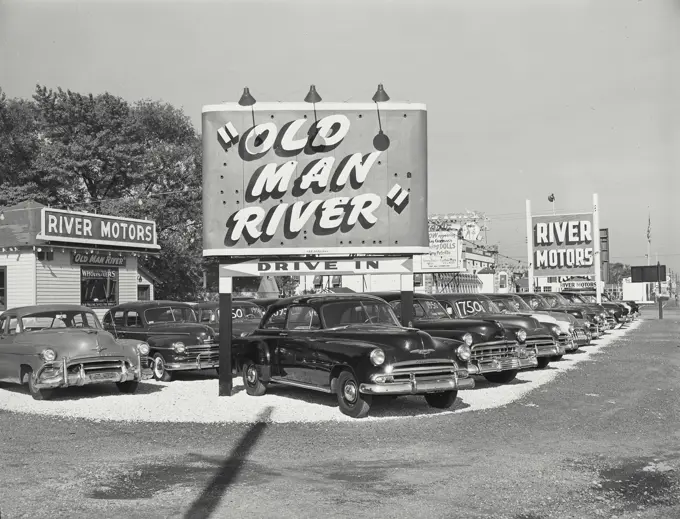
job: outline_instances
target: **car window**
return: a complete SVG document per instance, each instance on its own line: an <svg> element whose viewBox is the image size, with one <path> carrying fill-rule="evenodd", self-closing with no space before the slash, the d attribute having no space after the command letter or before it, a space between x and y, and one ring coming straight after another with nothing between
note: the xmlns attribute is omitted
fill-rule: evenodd
<svg viewBox="0 0 680 519"><path fill-rule="evenodd" d="M531 311L532 309L525 301L525 300L518 296L513 296L512 299L515 305L518 309L518 311Z"/></svg>
<svg viewBox="0 0 680 519"><path fill-rule="evenodd" d="M0 335L4 335L6 332L5 328L7 323L7 317L0 317Z"/></svg>
<svg viewBox="0 0 680 519"><path fill-rule="evenodd" d="M106 312L102 320L102 324L105 326L111 326L112 324L112 319L111 312Z"/></svg>
<svg viewBox="0 0 680 519"><path fill-rule="evenodd" d="M195 313L192 308L177 306L163 306L165 307L150 308L144 311L144 315L147 322L150 324L161 322L198 322Z"/></svg>
<svg viewBox="0 0 680 519"><path fill-rule="evenodd" d="M391 306L386 303L369 300L355 300L353 301L348 301L327 303L322 306L321 311L326 328L332 328L345 325L368 324L379 324L393 326L401 326Z"/></svg>
<svg viewBox="0 0 680 519"><path fill-rule="evenodd" d="M90 328L101 329L100 324L95 314L89 311L71 310L56 310L48 311L38 312L21 317L21 326L24 332L29 332L50 329L73 328Z"/></svg>
<svg viewBox="0 0 680 519"><path fill-rule="evenodd" d="M216 319L217 312L211 309L207 308L199 309L199 321L203 323L207 323L214 322L218 319Z"/></svg>
<svg viewBox="0 0 680 519"><path fill-rule="evenodd" d="M137 311L128 311L126 315L125 324L128 327L142 327L141 317Z"/></svg>
<svg viewBox="0 0 680 519"><path fill-rule="evenodd" d="M286 324L286 329L296 330L303 329L308 330L320 328L320 321L319 316L315 310L308 306L290 306L288 312L288 316Z"/></svg>
<svg viewBox="0 0 680 519"><path fill-rule="evenodd" d="M20 332L19 325L19 323L16 317L12 316L9 317L9 321L8 334L10 335L14 335Z"/></svg>
<svg viewBox="0 0 680 519"><path fill-rule="evenodd" d="M113 316L113 321L116 327L117 326L124 326L124 311L122 310L116 310Z"/></svg>
<svg viewBox="0 0 680 519"><path fill-rule="evenodd" d="M284 329L285 321L287 310L288 309L284 307L276 310L270 313L265 318L261 326L260 327L264 329Z"/></svg>

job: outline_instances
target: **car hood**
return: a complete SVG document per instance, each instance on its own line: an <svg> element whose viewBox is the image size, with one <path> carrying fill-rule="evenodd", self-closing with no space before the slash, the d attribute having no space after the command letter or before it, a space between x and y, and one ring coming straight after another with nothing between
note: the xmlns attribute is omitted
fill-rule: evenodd
<svg viewBox="0 0 680 519"><path fill-rule="evenodd" d="M360 325L327 329L325 336L332 338L334 343L341 345L343 339L349 341L354 345L363 344L368 348L381 348L385 352L386 363L403 362L403 361L441 358L449 360L455 360L455 356L452 350L451 344L444 341L436 340L426 332L417 329L392 326L368 325Z"/></svg>
<svg viewBox="0 0 680 519"><path fill-rule="evenodd" d="M509 325L523 328L528 331L540 328L541 326L538 320L528 315L514 314L482 314L482 316L500 322L504 325Z"/></svg>
<svg viewBox="0 0 680 519"><path fill-rule="evenodd" d="M16 343L28 343L34 345L36 349L41 351L46 348L52 348L57 354L57 360L63 358L120 356L126 354L126 349L121 343L117 342L111 334L103 330L81 329L52 329L24 333Z"/></svg>
<svg viewBox="0 0 680 519"><path fill-rule="evenodd" d="M213 330L210 326L197 323L185 323L163 322L161 323L156 323L148 325L148 329L151 334L157 331L162 334L172 333L175 334L184 334L193 336L210 335L214 335Z"/></svg>
<svg viewBox="0 0 680 519"><path fill-rule="evenodd" d="M501 324L491 319L486 320L480 319L418 319L414 321L414 326L431 334L439 336L438 332L460 332L461 337L466 333L478 336L476 342L486 342L494 340L502 340L505 336L505 330Z"/></svg>

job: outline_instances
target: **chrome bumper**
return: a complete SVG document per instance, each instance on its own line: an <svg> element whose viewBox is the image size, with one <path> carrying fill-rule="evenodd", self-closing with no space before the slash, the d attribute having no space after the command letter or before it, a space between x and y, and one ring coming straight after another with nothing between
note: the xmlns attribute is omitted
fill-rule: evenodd
<svg viewBox="0 0 680 519"><path fill-rule="evenodd" d="M205 357L209 357L210 354L198 354L195 360L190 360L174 362L166 362L165 365L166 370L171 371L191 370L212 369L219 367L219 359L210 360L209 358L204 361Z"/></svg>
<svg viewBox="0 0 680 519"><path fill-rule="evenodd" d="M414 373L412 374L409 381L384 383L360 384L359 391L364 394L381 395L412 395L474 388L474 380L470 378L459 379L456 375L422 380L417 380Z"/></svg>
<svg viewBox="0 0 680 519"><path fill-rule="evenodd" d="M470 375L479 375L487 373L499 372L509 370L516 370L535 367L539 364L535 356L528 357L530 358L521 359L517 357L501 359L497 359L486 361L481 361L473 360L468 362L468 370Z"/></svg>
<svg viewBox="0 0 680 519"><path fill-rule="evenodd" d="M141 359L138 355L138 367L127 368L124 363L119 370L87 374L82 363L76 373L68 373L66 369L78 364L76 360L69 366L65 358L60 362L48 364L37 372L35 385L36 389L45 389L62 388L94 384L113 383L147 380L153 378L153 373L151 369L142 367ZM46 369L58 369L56 374L48 377L44 376Z"/></svg>
<svg viewBox="0 0 680 519"><path fill-rule="evenodd" d="M564 353L564 347L558 344L552 345L537 345L536 348L537 352L536 357L551 357L556 355L560 355ZM563 349L562 353L560 353L560 349Z"/></svg>

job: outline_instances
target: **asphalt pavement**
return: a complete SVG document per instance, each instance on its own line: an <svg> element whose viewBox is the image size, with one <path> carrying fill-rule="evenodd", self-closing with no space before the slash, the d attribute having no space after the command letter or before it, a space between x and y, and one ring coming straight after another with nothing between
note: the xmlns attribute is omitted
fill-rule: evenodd
<svg viewBox="0 0 680 519"><path fill-rule="evenodd" d="M300 424L198 424L99 422L0 412L0 518L25 517L259 518L384 517L539 519L607 517L680 518L680 311L672 301L664 308L664 320L658 320L656 307L643 310L647 321L598 355L506 407L483 411L372 422Z"/></svg>

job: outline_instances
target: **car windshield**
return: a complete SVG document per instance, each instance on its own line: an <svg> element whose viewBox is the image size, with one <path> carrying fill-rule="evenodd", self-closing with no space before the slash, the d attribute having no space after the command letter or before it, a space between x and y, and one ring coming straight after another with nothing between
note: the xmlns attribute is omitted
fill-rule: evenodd
<svg viewBox="0 0 680 519"><path fill-rule="evenodd" d="M232 319L245 320L259 320L263 317L264 313L262 309L258 306L253 304L249 305L239 305L237 304L232 306ZM218 317L219 315L219 308L218 310Z"/></svg>
<svg viewBox="0 0 680 519"><path fill-rule="evenodd" d="M24 331L35 331L49 329L78 328L95 329L103 329L96 315L92 312L76 310L69 311L54 311L35 313L21 317L21 325Z"/></svg>
<svg viewBox="0 0 680 519"><path fill-rule="evenodd" d="M193 323L198 322L193 309L186 307L180 307L162 306L164 307L150 308L144 311L146 321L150 324L162 322L189 322Z"/></svg>
<svg viewBox="0 0 680 519"><path fill-rule="evenodd" d="M591 303L597 303L597 301L596 296L595 296L588 294L580 294L579 296L583 301Z"/></svg>
<svg viewBox="0 0 680 519"><path fill-rule="evenodd" d="M491 301L479 299L460 299L455 302L457 310L462 317L472 316L474 315L486 313L493 313L500 314L501 312L499 308Z"/></svg>
<svg viewBox="0 0 680 519"><path fill-rule="evenodd" d="M435 319L452 319L438 301L426 299L417 299L414 303L414 315L416 318Z"/></svg>
<svg viewBox="0 0 680 519"><path fill-rule="evenodd" d="M519 296L515 295L511 298L517 307L519 312L532 312L532 308ZM544 307L548 307L545 302L541 301ZM537 309L544 309L539 306Z"/></svg>
<svg viewBox="0 0 680 519"><path fill-rule="evenodd" d="M509 298L493 298L492 303L499 309L500 313L518 313L520 310L518 306L514 300Z"/></svg>
<svg viewBox="0 0 680 519"><path fill-rule="evenodd" d="M562 306L570 306L570 301L566 298L560 294L554 293L549 294L543 294L542 296L548 303L551 307Z"/></svg>
<svg viewBox="0 0 680 519"><path fill-rule="evenodd" d="M321 314L326 328L332 328L349 325L374 324L379 324L393 326L401 326L395 315L391 307L386 303L369 300L351 300L353 301L333 302L324 304L321 308Z"/></svg>

